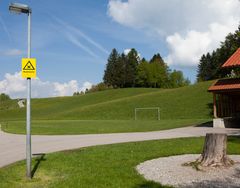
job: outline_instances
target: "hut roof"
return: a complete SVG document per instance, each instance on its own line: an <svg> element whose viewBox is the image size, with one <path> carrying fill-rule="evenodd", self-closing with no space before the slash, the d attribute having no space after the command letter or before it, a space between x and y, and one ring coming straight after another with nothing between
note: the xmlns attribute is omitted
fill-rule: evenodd
<svg viewBox="0 0 240 188"><path fill-rule="evenodd" d="M222 68L233 67L240 67L240 48L238 48L234 54L222 65Z"/></svg>
<svg viewBox="0 0 240 188"><path fill-rule="evenodd" d="M210 92L219 91L227 91L236 90L240 90L240 78L233 78L229 79L221 79L216 81L213 85L209 87L208 91Z"/></svg>

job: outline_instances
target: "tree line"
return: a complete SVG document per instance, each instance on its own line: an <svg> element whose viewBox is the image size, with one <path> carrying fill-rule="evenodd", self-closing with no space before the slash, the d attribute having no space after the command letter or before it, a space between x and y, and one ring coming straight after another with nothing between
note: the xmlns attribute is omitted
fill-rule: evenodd
<svg viewBox="0 0 240 188"><path fill-rule="evenodd" d="M234 69L234 75L233 73L232 75L233 71L231 68L225 69L227 68L223 69L221 67L227 60L240 46L240 25L237 30L233 33L229 33L225 38L225 39L222 43L221 41L220 47L210 53L204 54L201 57L199 62L198 67L197 81L204 81L222 78L233 75L239 77L240 75L240 70L238 69Z"/></svg>
<svg viewBox="0 0 240 188"><path fill-rule="evenodd" d="M158 54L154 54L152 58L148 61L144 58L140 59L138 53L135 49L131 49L128 54L120 53L114 48L111 52L108 58L103 78L104 84L108 87L118 88L135 87L158 88L172 88L184 86L190 84L190 81L184 77L182 72L175 70L171 71L167 65L163 60L159 53Z"/></svg>
<svg viewBox="0 0 240 188"><path fill-rule="evenodd" d="M0 93L0 102L11 100L10 96L4 93Z"/></svg>

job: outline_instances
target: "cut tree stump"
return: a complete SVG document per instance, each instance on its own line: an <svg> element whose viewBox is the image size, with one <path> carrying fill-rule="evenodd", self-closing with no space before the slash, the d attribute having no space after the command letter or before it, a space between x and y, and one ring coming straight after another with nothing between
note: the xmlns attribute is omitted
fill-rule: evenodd
<svg viewBox="0 0 240 188"><path fill-rule="evenodd" d="M203 151L199 159L197 159L196 163L197 163L199 168L204 167L228 167L233 165L234 163L234 161L230 159L227 155L227 135L225 134L207 133L205 139L205 141Z"/></svg>

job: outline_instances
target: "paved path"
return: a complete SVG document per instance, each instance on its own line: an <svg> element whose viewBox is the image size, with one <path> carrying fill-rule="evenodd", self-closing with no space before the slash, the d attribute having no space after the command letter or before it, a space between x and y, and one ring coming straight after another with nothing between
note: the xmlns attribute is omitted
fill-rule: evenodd
<svg viewBox="0 0 240 188"><path fill-rule="evenodd" d="M137 141L151 140L160 139L177 138L184 137L194 137L203 136L207 133L212 132L219 133L236 134L240 134L240 129L223 129L219 128L199 127L187 127L181 128L168 130L151 132L133 133L125 133L103 134L74 135L52 136L32 136L32 142L33 154L40 153L48 153L58 151L78 148L99 145L128 142ZM0 167L2 167L25 158L25 135L20 135L10 134L0 131Z"/></svg>

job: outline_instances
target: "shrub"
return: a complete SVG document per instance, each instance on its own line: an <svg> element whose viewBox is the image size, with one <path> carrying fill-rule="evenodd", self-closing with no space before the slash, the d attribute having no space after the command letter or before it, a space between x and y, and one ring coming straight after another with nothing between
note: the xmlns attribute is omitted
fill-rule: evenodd
<svg viewBox="0 0 240 188"><path fill-rule="evenodd" d="M4 101L11 100L11 97L10 99L9 95L2 93L0 95L0 101Z"/></svg>

